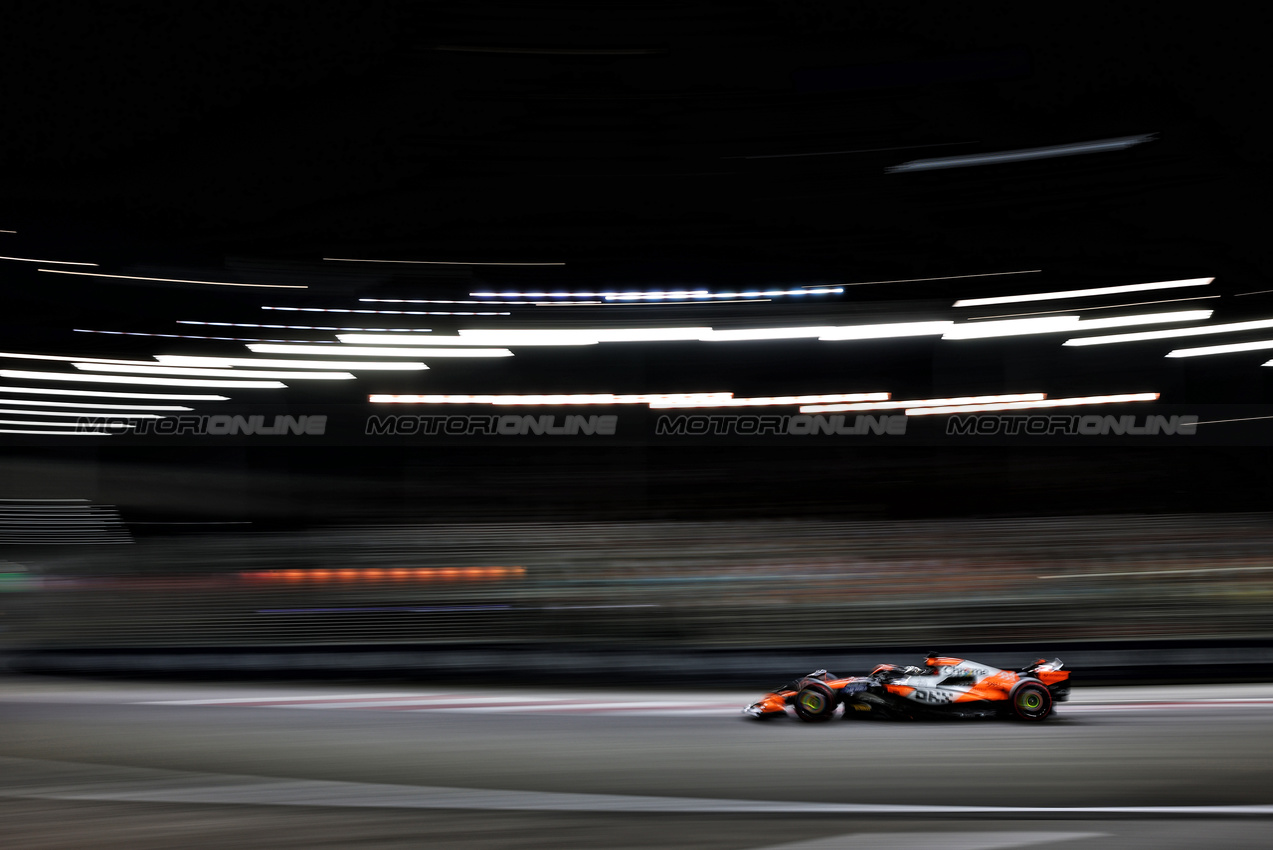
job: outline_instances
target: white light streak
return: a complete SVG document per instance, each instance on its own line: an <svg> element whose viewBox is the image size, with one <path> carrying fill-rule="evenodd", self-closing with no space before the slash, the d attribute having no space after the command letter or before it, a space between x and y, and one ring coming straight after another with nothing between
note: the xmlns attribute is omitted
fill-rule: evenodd
<svg viewBox="0 0 1273 850"><path fill-rule="evenodd" d="M1267 319L1183 329L1141 332L1072 339L1065 342L1065 346L1084 346L1172 338L1176 338L1273 328L1273 319Z"/></svg>
<svg viewBox="0 0 1273 850"><path fill-rule="evenodd" d="M1064 316L995 321L965 324L956 327L943 334L943 339L972 339L1068 331L1072 331L1080 320L1078 315L1066 315Z"/></svg>
<svg viewBox="0 0 1273 850"><path fill-rule="evenodd" d="M879 410L976 404L1039 401L1047 398L1045 393L1023 393L1017 394L975 396L952 398L908 400L897 400L882 402L874 402L801 406L799 412L808 414Z"/></svg>
<svg viewBox="0 0 1273 850"><path fill-rule="evenodd" d="M436 304L467 305L489 305L493 304L504 305L539 306L566 306L595 305L604 303L597 300L566 302L548 302L528 300L458 300L436 299L416 299L360 298L359 302L374 303Z"/></svg>
<svg viewBox="0 0 1273 850"><path fill-rule="evenodd" d="M808 338L817 338L836 330L829 326L811 326L809 327L795 327L712 331L697 338L702 341L754 341L777 340Z"/></svg>
<svg viewBox="0 0 1273 850"><path fill-rule="evenodd" d="M1101 296L1141 291L1146 291L1207 285L1214 281L1214 277L1202 278L1073 290L958 300L954 303L953 307L969 307L1002 304Z"/></svg>
<svg viewBox="0 0 1273 850"><path fill-rule="evenodd" d="M1258 341L1173 350L1165 356L1171 358L1181 358L1273 349L1273 340Z"/></svg>
<svg viewBox="0 0 1273 850"><path fill-rule="evenodd" d="M0 386L0 392L9 392L38 395L75 396L102 398L123 398L157 400L216 401L228 400L227 396L202 394L169 394L101 391L55 388L38 388L7 386ZM7 403L17 403L14 399Z"/></svg>
<svg viewBox="0 0 1273 850"><path fill-rule="evenodd" d="M69 401L50 401L0 398L0 404L11 404L46 407L70 407L94 409L123 410L153 410L176 411L189 411L194 409L186 406L170 405L114 404L99 404Z"/></svg>
<svg viewBox="0 0 1273 850"><path fill-rule="evenodd" d="M1212 315L1213 310L1195 310L1146 314L1120 317L1097 319L1087 319L1079 321L1076 329L1080 331L1101 329L1109 327L1117 327L1159 323L1181 322L1205 320Z"/></svg>
<svg viewBox="0 0 1273 850"><path fill-rule="evenodd" d="M737 292L724 292L714 293L705 289L683 290L621 291L614 290L573 292L561 291L554 292L540 291L470 292L470 296L480 298L603 298L608 301L687 299L744 299L843 293L843 289L838 287L820 287L814 288L756 290ZM478 302L483 303L518 303L514 302Z"/></svg>
<svg viewBox="0 0 1273 850"><path fill-rule="evenodd" d="M565 291L550 292L546 291L469 292L469 296L477 298L528 298L532 299L555 298L607 298L627 296L634 297L649 295L659 297L669 297L686 298L690 297L711 298L710 292L705 289L696 289L692 290L656 291L631 291L627 292L618 290L573 292Z"/></svg>
<svg viewBox="0 0 1273 850"><path fill-rule="evenodd" d="M395 361L347 361L257 358L231 358L206 356L156 355L155 359L164 365L215 368L247 367L258 368L282 368L321 369L355 371L420 371L429 369L424 363Z"/></svg>
<svg viewBox="0 0 1273 850"><path fill-rule="evenodd" d="M14 414L60 416L79 417L95 417L106 416L111 418L136 419L154 419L165 418L161 414L145 413L115 412L106 414L89 411L58 411L44 410L34 411L19 409L0 408L0 413Z"/></svg>
<svg viewBox="0 0 1273 850"><path fill-rule="evenodd" d="M45 431L35 430L9 429L0 429L0 433L9 434L45 435L62 436L109 436L113 433L106 431L59 431L49 430Z"/></svg>
<svg viewBox="0 0 1273 850"><path fill-rule="evenodd" d="M1034 316L1064 313L1070 313L1077 309L1087 312L1103 310L1120 309L1131 307L1200 300L1209 300L1221 298L1221 295L1211 295L1172 299L1165 299L1142 302L1133 302L1092 307L1088 306L1076 308L1070 307L1052 310L1037 311L1009 314L1002 314L987 316L969 317L967 321L978 321L995 319L1012 318L1022 316Z"/></svg>
<svg viewBox="0 0 1273 850"><path fill-rule="evenodd" d="M680 327L678 328L617 328L582 331L580 333L591 335L599 342L648 342L671 341L693 341L717 333L708 327ZM458 332L464 337L481 336L496 338L503 332L495 331L470 331L462 330ZM527 333L540 333L535 330Z"/></svg>
<svg viewBox="0 0 1273 850"><path fill-rule="evenodd" d="M54 260L25 258L20 257L0 256L0 260L5 260L36 263L48 263L60 265L72 265L94 267L99 265L95 263Z"/></svg>
<svg viewBox="0 0 1273 850"><path fill-rule="evenodd" d="M886 172L895 173L1009 163L1095 153L1118 151L1153 140L1154 134L1139 135L1087 142L978 154L914 160L899 165L886 168Z"/></svg>
<svg viewBox="0 0 1273 850"><path fill-rule="evenodd" d="M372 347L342 346L336 349L304 345L281 345L265 343L254 343L247 346L252 352L274 354L315 354L324 355L336 353L346 356L388 357L471 358L512 357L513 353L505 348L459 349L443 348L403 347Z"/></svg>
<svg viewBox="0 0 1273 850"><path fill-rule="evenodd" d="M401 315L443 315L466 316L507 316L512 314L505 312L443 311L417 311L335 308L301 307L271 306L261 306L263 310L295 312L310 312L356 314Z"/></svg>
<svg viewBox="0 0 1273 850"><path fill-rule="evenodd" d="M1027 270L1005 272L970 274L908 279L900 279L845 283L844 286L876 285L907 282L927 282L931 281L999 276L1040 273L1041 269Z"/></svg>
<svg viewBox="0 0 1273 850"><path fill-rule="evenodd" d="M755 304L772 302L771 298L749 298L744 298L712 300L708 299L688 300L661 300L651 301L629 300L585 301L561 302L533 302L538 306L564 307L593 305L612 306L648 306L691 305L706 306L718 304L737 303Z"/></svg>
<svg viewBox="0 0 1273 850"><path fill-rule="evenodd" d="M38 269L39 272L85 276L101 278L146 281L155 282L172 282L190 284L237 287L264 288L307 289L308 285L291 285L223 282L130 275L79 272L70 270ZM98 265L96 264L77 264L81 265ZM39 261L43 262L55 262L53 261Z"/></svg>
<svg viewBox="0 0 1273 850"><path fill-rule="evenodd" d="M351 380L356 377L348 372L316 372L263 370L237 371L229 369L219 369L156 365L147 364L125 366L99 363L77 362L75 368L91 372L126 373L148 375L172 375L194 377L223 378L256 378L280 380Z"/></svg>
<svg viewBox="0 0 1273 850"><path fill-rule="evenodd" d="M286 388L285 384L275 381L250 381L206 380L171 378L164 377L101 375L77 373L56 373L14 370L0 370L0 377L36 380L64 381L167 386L203 387L214 388L246 388L277 389Z"/></svg>
<svg viewBox="0 0 1273 850"><path fill-rule="evenodd" d="M70 362L85 362L124 365L137 364L143 361L59 355L52 355L6 352L0 352L0 358L11 359L25 359L47 361Z"/></svg>
<svg viewBox="0 0 1273 850"><path fill-rule="evenodd" d="M512 406L517 405L541 406L647 404L654 406L662 402L727 401L732 397L732 392L716 393L648 394L625 395L608 393L573 394L509 395L402 395L372 394L368 401L375 403L420 404L460 404L471 405L482 404Z"/></svg>
<svg viewBox="0 0 1273 850"><path fill-rule="evenodd" d="M824 341L838 341L906 337L943 334L955 325L953 321L934 321L930 322L900 323L838 327L830 329L818 338Z"/></svg>
<svg viewBox="0 0 1273 850"><path fill-rule="evenodd" d="M632 292L618 293L604 296L607 301L660 300L684 297L706 299L744 299L823 294L838 294L843 292L843 288L806 288L790 290L754 290L742 292L702 293L687 293L683 294L674 292L660 293L654 292L648 293Z"/></svg>
<svg viewBox="0 0 1273 850"><path fill-rule="evenodd" d="M240 327L270 329L290 329L328 331L333 332L340 331L357 332L404 333L402 332L423 333L428 333L432 329L420 328L376 328L354 327L320 326L287 325L271 324L202 321L190 320L176 320L180 324L185 324L222 327Z"/></svg>
<svg viewBox="0 0 1273 850"><path fill-rule="evenodd" d="M806 404L829 404L841 402L884 402L890 395L886 392L840 394L712 399L671 399L649 403L652 409L746 407L759 406L792 406ZM903 402L893 406L900 407Z"/></svg>
<svg viewBox="0 0 1273 850"><path fill-rule="evenodd" d="M0 424L14 425L39 426L61 428L74 428L78 427L78 423L74 422L50 421L30 420L18 420L0 419ZM126 428L136 427L125 423L108 422L97 427Z"/></svg>
<svg viewBox="0 0 1273 850"><path fill-rule="evenodd" d="M1155 323L1194 321L1209 318L1211 310L1195 310L1084 320L1076 315L989 322L956 324L952 321L910 322L841 326L803 326L718 330L708 327L620 328L463 329L455 336L432 335L421 340L421 344L432 346L579 346L610 342L698 341L709 342L780 340L811 338L827 341L861 340L932 335L940 335L945 339L967 339L1095 329ZM410 337L381 333L377 334L337 334L342 343L352 345L405 345L413 342Z"/></svg>
<svg viewBox="0 0 1273 850"><path fill-rule="evenodd" d="M1132 393L1127 394L1042 400L988 404L975 404L939 407L918 407L904 410L906 416L933 415L1045 408L1155 401L1159 398L1159 393Z"/></svg>
<svg viewBox="0 0 1273 850"><path fill-rule="evenodd" d="M529 301L502 301L498 302L471 300L427 299L402 299L380 298L358 298L359 302L368 303L422 304L478 305L494 303L521 305L531 305L537 302Z"/></svg>
<svg viewBox="0 0 1273 850"><path fill-rule="evenodd" d="M144 337L222 341L249 342L327 344L335 345L335 341L273 339L208 336L161 333L111 331L106 330L73 329L74 332Z"/></svg>
<svg viewBox="0 0 1273 850"><path fill-rule="evenodd" d="M1026 335L1089 330L1156 323L1199 321L1210 317L1212 310L1196 310L1158 313L1100 319L1081 320L1078 316L1072 315L1027 319L1018 319L961 324L954 327L943 335L943 339L954 340Z"/></svg>
<svg viewBox="0 0 1273 850"><path fill-rule="evenodd" d="M602 342L697 341L714 333L710 327L682 327L678 328L612 328L570 329L476 329L460 330L457 337L432 336L420 339L423 345L473 346L567 346L592 345ZM362 345L406 344L410 338L380 334L342 334L337 337L343 343Z"/></svg>
<svg viewBox="0 0 1273 850"><path fill-rule="evenodd" d="M447 261L400 260L380 259L329 258L324 256L323 261L354 262L377 263L411 264L458 265L524 266L565 266L566 262L501 262Z"/></svg>
<svg viewBox="0 0 1273 850"><path fill-rule="evenodd" d="M1195 423L1196 425L1211 424L1222 424L1236 422L1264 420L1273 419L1273 416L1260 416L1258 417L1248 417L1220 420L1214 420L1202 421ZM1268 366L1273 364L1273 360L1261 365Z"/></svg>
<svg viewBox="0 0 1273 850"><path fill-rule="evenodd" d="M900 323L853 326L807 326L730 330L715 330L709 327L639 328L487 329L460 330L457 337L433 336L421 341L425 345L575 346L611 342L697 341L708 342L753 341L816 338L828 340L868 339L943 333L955 325L952 321L921 323ZM405 338L383 334L344 334L338 336L342 343L368 345L391 344L403 345Z"/></svg>

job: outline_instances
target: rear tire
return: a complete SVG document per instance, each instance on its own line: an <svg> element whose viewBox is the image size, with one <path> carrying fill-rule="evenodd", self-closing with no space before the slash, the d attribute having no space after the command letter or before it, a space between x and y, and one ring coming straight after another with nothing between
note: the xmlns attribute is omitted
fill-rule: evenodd
<svg viewBox="0 0 1273 850"><path fill-rule="evenodd" d="M1053 699L1047 688L1040 683L1032 681L1027 681L1020 684L1013 690L1010 698L1014 716L1023 720L1036 722L1046 719L1053 712Z"/></svg>
<svg viewBox="0 0 1273 850"><path fill-rule="evenodd" d="M794 701L795 710L798 717L805 722L824 722L831 719L835 711L836 701L834 690L823 682L810 680L803 683Z"/></svg>

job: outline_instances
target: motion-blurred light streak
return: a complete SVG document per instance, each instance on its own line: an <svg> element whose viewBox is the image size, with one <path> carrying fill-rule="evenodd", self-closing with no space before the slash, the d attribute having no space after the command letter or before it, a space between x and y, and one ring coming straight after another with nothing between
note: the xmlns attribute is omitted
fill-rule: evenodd
<svg viewBox="0 0 1273 850"><path fill-rule="evenodd" d="M207 394L173 394L103 391L62 388L43 388L8 386L0 386L0 391L5 392L33 394L37 395L78 396L100 398L119 398L196 401L222 401L229 400L227 396Z"/></svg>
<svg viewBox="0 0 1273 850"><path fill-rule="evenodd" d="M490 566L484 567L407 568L360 568L326 569L317 568L242 571L238 574L243 580L257 582L277 582L292 583L337 581L342 582L373 582L483 580L521 577L527 573L524 566Z"/></svg>
<svg viewBox="0 0 1273 850"><path fill-rule="evenodd" d="M476 261L438 261L382 259L348 258L337 258L323 257L323 261L405 264L454 265L480 265L503 266L565 266L566 262L498 262Z"/></svg>
<svg viewBox="0 0 1273 850"><path fill-rule="evenodd" d="M886 168L886 173L897 173L1011 163L1070 156L1119 151L1156 139L1155 133L1138 135L1086 142L986 153L914 160Z"/></svg>
<svg viewBox="0 0 1273 850"><path fill-rule="evenodd" d="M1047 398L1045 393L1022 393L1016 394L973 396L935 399L899 400L883 402L865 402L842 404L814 404L800 407L799 413L829 413L926 407L941 407L955 405L982 404L1033 401L1039 401Z"/></svg>
<svg viewBox="0 0 1273 850"><path fill-rule="evenodd" d="M527 306L533 305L540 302L527 300L505 301L455 300L447 299L424 299L382 298L358 298L359 302L368 303L428 304L475 305L501 304ZM587 302L591 303L601 303L599 302Z"/></svg>
<svg viewBox="0 0 1273 850"><path fill-rule="evenodd" d="M1156 401L1159 397L1159 393L1130 393L1113 395L1054 399L986 404L973 404L938 407L918 407L905 410L906 416L934 415L1063 407Z"/></svg>
<svg viewBox="0 0 1273 850"><path fill-rule="evenodd" d="M952 306L957 307L967 307L1051 300L1058 300L1109 295L1133 292L1208 285L1214 281L1214 277L1201 278L1072 290L957 300Z"/></svg>
<svg viewBox="0 0 1273 850"><path fill-rule="evenodd" d="M83 411L61 411L43 410L35 411L20 409L0 408L0 413L32 415L82 417L98 415ZM153 419L164 418L161 414L149 413L123 412L114 412L108 415L112 419Z"/></svg>
<svg viewBox="0 0 1273 850"><path fill-rule="evenodd" d="M190 407L174 405L115 404L100 404L77 402L69 400L50 401L0 398L0 404L10 404L45 407L69 407L93 409L187 411L194 410Z"/></svg>
<svg viewBox="0 0 1273 850"><path fill-rule="evenodd" d="M1099 319L1082 320L1079 316L1071 315L1029 319L1013 319L1000 321L978 322L958 325L945 333L942 338L948 340L965 340L1089 330L1157 323L1200 321L1209 318L1213 310L1196 310L1158 313Z"/></svg>
<svg viewBox="0 0 1273 850"><path fill-rule="evenodd" d="M690 299L735 299L766 298L822 294L838 294L843 292L843 288L834 287L830 288L816 288L781 290L756 290L740 292L707 293L690 295ZM659 300L671 299L679 297L676 293L639 293L625 292L605 296L606 301Z"/></svg>
<svg viewBox="0 0 1273 850"><path fill-rule="evenodd" d="M511 314L507 312L442 311L414 311L343 308L293 307L281 306L261 306L263 310L294 312L310 312L356 314L408 315L475 316L506 316Z"/></svg>
<svg viewBox="0 0 1273 850"><path fill-rule="evenodd" d="M98 263L40 259L6 256L0 256L0 260L4 260L35 263L47 263L61 265L71 265L93 267L97 267Z"/></svg>
<svg viewBox="0 0 1273 850"><path fill-rule="evenodd" d="M194 320L177 320L175 323L207 326L256 328L267 329L286 329L330 331L369 332L401 332L428 333L431 329L423 328L375 328L353 327L291 325L229 322L200 321Z"/></svg>
<svg viewBox="0 0 1273 850"><path fill-rule="evenodd" d="M167 386L206 387L210 388L277 389L286 388L286 384L276 381L241 381L189 379L149 376L135 376L57 373L15 370L0 370L0 377L34 380L43 380Z"/></svg>
<svg viewBox="0 0 1273 850"><path fill-rule="evenodd" d="M1173 338L1177 338L1273 328L1273 319L1266 319L1191 328L1141 332L1071 339L1064 342L1065 346L1085 346Z"/></svg>
<svg viewBox="0 0 1273 850"><path fill-rule="evenodd" d="M348 372L315 372L268 370L241 370L152 365L119 365L77 362L73 364L77 369L95 372L119 372L149 375L172 375L196 377L225 378L241 377L250 378L303 380L353 380L356 376Z"/></svg>
<svg viewBox="0 0 1273 850"><path fill-rule="evenodd" d="M685 402L690 406L700 401L711 407L713 402L726 402L732 397L732 393L640 394L625 395L606 393L586 394L500 395L404 395L374 394L369 397L369 401L375 403L419 404L470 404L546 406L643 404L648 404L653 407L663 402L674 403Z"/></svg>
<svg viewBox="0 0 1273 850"><path fill-rule="evenodd" d="M311 345L292 344L251 343L246 347L255 353L282 354L312 354L325 355L338 354L343 356L376 357L482 358L512 357L514 353L505 348L478 348L466 349L423 347L362 347L351 345L342 345L334 349Z"/></svg>
<svg viewBox="0 0 1273 850"><path fill-rule="evenodd" d="M73 332L160 338L245 342L274 343L280 344L295 343L336 345L336 341L248 338L192 335L165 333L143 332L131 332L104 330L77 329Z"/></svg>
<svg viewBox="0 0 1273 850"><path fill-rule="evenodd" d="M942 335L954 326L954 321L943 321L899 323L835 327L818 337L823 341L840 341L897 338L917 336Z"/></svg>
<svg viewBox="0 0 1273 850"><path fill-rule="evenodd" d="M0 424L34 426L45 426L59 428L73 428L78 427L78 423L72 422L35 420L16 420L0 419ZM124 423L108 422L103 427L116 428L127 428L136 427ZM42 412L39 415L56 415ZM111 419L117 418L112 414Z"/></svg>
<svg viewBox="0 0 1273 850"><path fill-rule="evenodd" d="M1042 269L1025 270L1002 272L969 274L961 275L950 275L933 277L853 282L842 284L846 286L880 285L884 284L910 282L927 282L934 281L1012 275L1041 273Z"/></svg>
<svg viewBox="0 0 1273 850"><path fill-rule="evenodd" d="M532 329L461 329L458 336L448 337L436 336L420 339L422 345L469 346L571 346L594 345L600 342L630 342L693 341L713 331L708 327L682 327L678 328L554 328ZM410 338L381 334L341 334L337 337L342 343L360 345L402 345L411 343Z"/></svg>
<svg viewBox="0 0 1273 850"><path fill-rule="evenodd" d="M683 299L694 300L771 298L776 297L842 293L843 289L839 287L816 287L812 288L755 290L726 292L711 292L705 289L681 290L619 291L615 290L599 291L532 291L470 292L470 296L478 298L529 298L533 299L554 298L602 298L608 301L626 301ZM506 302L480 302L485 303L510 303Z"/></svg>
<svg viewBox="0 0 1273 850"><path fill-rule="evenodd" d="M82 272L70 270L46 269L38 269L37 272L85 276L99 278L131 280L154 282L171 282L187 284L236 287L262 288L307 289L307 285L261 284L255 283L221 282L186 279L178 279L132 275L111 274ZM96 264L78 264L82 265L98 265ZM43 262L57 262L55 261L39 261Z"/></svg>
<svg viewBox="0 0 1273 850"><path fill-rule="evenodd" d="M831 404L845 402L885 402L890 394L886 392L863 392L859 393L768 397L709 399L672 399L651 401L649 406L653 409L711 408L765 406L792 406L806 404Z"/></svg>
<svg viewBox="0 0 1273 850"><path fill-rule="evenodd" d="M1173 350L1165 356L1171 358L1183 358L1190 357L1273 349L1273 340L1263 340L1244 343L1239 343Z"/></svg>
<svg viewBox="0 0 1273 850"><path fill-rule="evenodd" d="M420 371L429 369L424 363L400 361L343 361L259 358L232 358L208 356L156 355L155 359L161 363L174 366L238 367L285 367L307 369L317 369L379 371Z"/></svg>
<svg viewBox="0 0 1273 850"><path fill-rule="evenodd" d="M670 290L636 291L625 292L616 290L600 291L538 291L470 292L469 296L477 298L528 298L532 299L555 298L606 298L618 296L626 296L636 298L645 296L687 298L695 297L704 298L712 298L711 293L705 289L695 289L691 290Z"/></svg>
<svg viewBox="0 0 1273 850"><path fill-rule="evenodd" d="M1210 295L1171 299L1165 299L1141 302L1132 302L1109 305L1073 307L1058 309L986 316L968 317L968 321L982 321L986 320L1012 318L1024 316L1035 316L1074 312L1076 310L1091 312L1101 310L1122 309L1137 306L1142 306L1190 301L1220 299L1222 295Z"/></svg>
<svg viewBox="0 0 1273 850"><path fill-rule="evenodd" d="M0 358L7 359L25 359L60 362L79 362L122 365L136 365L146 362L133 360L101 358L80 356L38 354L7 352L0 352Z"/></svg>

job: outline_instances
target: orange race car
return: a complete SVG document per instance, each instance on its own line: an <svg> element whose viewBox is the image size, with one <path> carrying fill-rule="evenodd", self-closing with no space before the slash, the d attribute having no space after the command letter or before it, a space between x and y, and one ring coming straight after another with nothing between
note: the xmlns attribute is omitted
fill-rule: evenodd
<svg viewBox="0 0 1273 850"><path fill-rule="evenodd" d="M750 718L765 719L787 716L787 707L791 705L797 717L807 722L829 721L843 704L843 717L873 717L908 719L939 716L954 717L1010 717L1039 722L1052 714L1055 703L1066 701L1070 692L1069 671L1061 671L1062 661L1040 659L1015 673L964 659L930 654L922 667L881 664L863 677L838 677L821 669L791 682L743 710Z"/></svg>

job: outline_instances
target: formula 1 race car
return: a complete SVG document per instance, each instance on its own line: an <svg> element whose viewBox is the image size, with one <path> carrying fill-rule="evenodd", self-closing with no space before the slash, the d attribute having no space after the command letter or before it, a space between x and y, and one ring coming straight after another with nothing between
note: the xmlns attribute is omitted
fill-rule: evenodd
<svg viewBox="0 0 1273 850"><path fill-rule="evenodd" d="M1070 692L1069 671L1061 671L1062 661L1040 659L1014 673L964 659L929 654L923 667L880 664L863 677L838 677L822 669L788 683L742 711L751 718L766 719L787 716L787 706L792 706L798 718L809 723L830 720L842 704L844 718L875 717L894 719L917 719L927 717L1010 717L1039 722L1052 714L1055 703L1067 700Z"/></svg>

